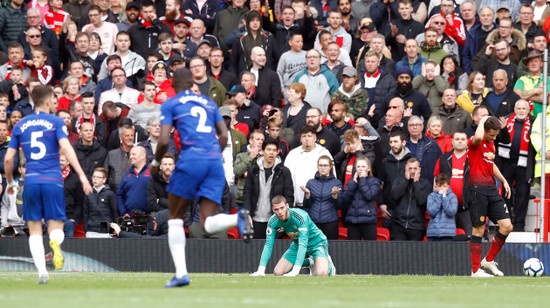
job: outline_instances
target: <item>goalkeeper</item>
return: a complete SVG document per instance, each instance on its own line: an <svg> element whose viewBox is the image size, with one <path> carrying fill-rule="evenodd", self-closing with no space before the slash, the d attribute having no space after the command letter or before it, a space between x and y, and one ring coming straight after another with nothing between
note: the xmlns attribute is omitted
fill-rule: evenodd
<svg viewBox="0 0 550 308"><path fill-rule="evenodd" d="M329 255L327 238L322 232L313 222L307 213L300 209L290 208L284 196L278 195L272 199L272 209L274 214L269 220L266 231L266 242L261 257L260 263L257 271L250 276L265 276L265 269L271 255L276 234L278 230L287 234L293 241L291 245L276 265L274 271L274 275L279 276L294 276L298 275L302 266L306 266L310 267L311 273L320 276L332 276L336 274L336 270Z"/></svg>

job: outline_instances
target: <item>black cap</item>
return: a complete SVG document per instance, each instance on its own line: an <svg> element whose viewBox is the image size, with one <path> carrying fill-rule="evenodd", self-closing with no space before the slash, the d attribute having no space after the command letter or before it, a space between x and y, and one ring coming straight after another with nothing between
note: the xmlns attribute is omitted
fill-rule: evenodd
<svg viewBox="0 0 550 308"><path fill-rule="evenodd" d="M127 3L126 8L125 10L129 10L130 8L134 8L138 10L138 11L140 10L139 5L135 2L132 1L132 2Z"/></svg>

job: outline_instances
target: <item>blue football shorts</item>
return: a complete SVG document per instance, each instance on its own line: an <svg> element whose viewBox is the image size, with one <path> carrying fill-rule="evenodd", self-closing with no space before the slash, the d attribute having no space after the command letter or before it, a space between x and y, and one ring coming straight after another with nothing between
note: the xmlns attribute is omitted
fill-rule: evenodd
<svg viewBox="0 0 550 308"><path fill-rule="evenodd" d="M23 218L27 221L41 221L42 219L49 220L66 221L65 208L65 201L63 185L61 184L31 184L29 185L25 184L23 189L23 200L24 204L23 211Z"/></svg>
<svg viewBox="0 0 550 308"><path fill-rule="evenodd" d="M222 159L215 159L189 160L184 160L178 163L175 170L171 176L170 181L167 187L167 191L174 195L190 200L202 197L206 198L220 204L222 199L225 182L225 177Z"/></svg>

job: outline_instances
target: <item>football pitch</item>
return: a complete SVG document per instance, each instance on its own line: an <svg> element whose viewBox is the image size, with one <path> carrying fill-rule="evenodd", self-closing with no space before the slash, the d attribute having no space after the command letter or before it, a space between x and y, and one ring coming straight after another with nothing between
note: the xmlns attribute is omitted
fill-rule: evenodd
<svg viewBox="0 0 550 308"><path fill-rule="evenodd" d="M500 307L547 307L550 302L550 278L508 277L481 279L453 276L398 276L342 275L334 277L311 277L303 275L296 277L250 277L245 274L191 274L191 286L167 290L162 286L173 275L165 273L135 273L119 272L115 273L61 272L50 273L50 284L38 285L36 272L0 272L0 302L10 306L23 307L95 307L148 307L152 308L177 307L275 307L279 308L302 307Z"/></svg>

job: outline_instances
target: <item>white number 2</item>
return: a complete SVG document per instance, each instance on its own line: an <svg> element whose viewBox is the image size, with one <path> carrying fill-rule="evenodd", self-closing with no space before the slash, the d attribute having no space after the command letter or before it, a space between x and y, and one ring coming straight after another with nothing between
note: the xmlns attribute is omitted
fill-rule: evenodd
<svg viewBox="0 0 550 308"><path fill-rule="evenodd" d="M31 155L31 159L35 160L39 160L43 158L45 156L46 152L46 147L44 143L37 139L43 137L43 131L36 131L31 133ZM37 148L38 148L40 152L36 153L32 153L32 149Z"/></svg>
<svg viewBox="0 0 550 308"><path fill-rule="evenodd" d="M203 108L196 106L195 106L191 108L191 114L194 118L195 117L199 116L199 121L198 125L196 129L197 132L206 133L211 133L212 131L212 127L210 126L205 125L207 119L207 115L205 110Z"/></svg>

